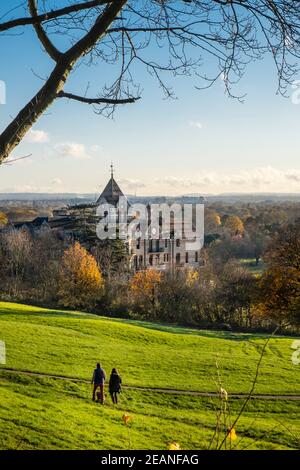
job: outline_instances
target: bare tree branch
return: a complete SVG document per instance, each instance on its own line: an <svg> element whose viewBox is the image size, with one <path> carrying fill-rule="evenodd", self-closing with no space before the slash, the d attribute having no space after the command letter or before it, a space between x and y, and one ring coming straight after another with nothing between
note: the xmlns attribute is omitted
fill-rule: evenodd
<svg viewBox="0 0 300 470"><path fill-rule="evenodd" d="M93 26L85 36L70 48L67 52L63 54L45 84L37 94L20 112L17 116L0 136L0 164L5 160L36 121L46 110L62 90L67 79L76 63L101 37L125 4L127 0L116 0L108 6L97 18Z"/></svg>
<svg viewBox="0 0 300 470"><path fill-rule="evenodd" d="M58 50L53 44L47 35L41 23L35 22L37 23L33 23L34 28L38 37L38 38L44 47L46 51L53 60L57 62L61 57L62 54ZM38 16L38 12L37 7L36 0L28 0L28 7L33 19L37 18Z"/></svg>
<svg viewBox="0 0 300 470"><path fill-rule="evenodd" d="M28 154L28 155L21 157L16 158L4 161L2 164L12 165L14 163L28 158L33 154Z"/></svg>
<svg viewBox="0 0 300 470"><path fill-rule="evenodd" d="M135 103L136 101L140 99L140 97L132 97L121 99L99 98L88 98L80 96L71 93L67 93L62 91L56 96L59 98L66 98L74 100L91 105L96 104L110 104L114 105L125 104Z"/></svg>
<svg viewBox="0 0 300 470"><path fill-rule="evenodd" d="M34 25L39 24L43 22L50 21L57 18L81 11L91 9L91 8L106 4L111 3L111 0L94 0L85 2L68 6L60 9L50 11L39 15L35 17L27 17L14 19L4 23L0 23L0 33L17 27L29 25Z"/></svg>
<svg viewBox="0 0 300 470"><path fill-rule="evenodd" d="M168 75L196 76L195 88L200 89L210 87L219 80L223 85L224 91L230 97L242 99L245 93L234 93L234 86L244 74L249 62L261 59L268 54L273 60L278 78L278 91L284 96L299 70L300 54L300 0L179 0L99 0L76 3L70 1L70 6L38 14L39 0L27 0L29 18L19 18L0 24L0 33L19 26L33 25L39 40L48 54L55 62L54 68L39 91L23 108L0 135L0 164L8 157L34 123L57 98L67 98L93 105L95 113L109 116L113 114L118 104L132 103L140 98L140 83L135 81L142 68L154 78L167 98L174 96L174 91L168 82ZM97 80L102 88L96 93L97 98L85 98L78 94L64 93L64 86L75 66L83 64L99 66ZM55 44L63 35L65 50L60 53ZM42 2L44 10L50 10L48 0ZM201 70L208 62L211 75L207 75L207 69ZM111 75L103 73L111 65Z"/></svg>

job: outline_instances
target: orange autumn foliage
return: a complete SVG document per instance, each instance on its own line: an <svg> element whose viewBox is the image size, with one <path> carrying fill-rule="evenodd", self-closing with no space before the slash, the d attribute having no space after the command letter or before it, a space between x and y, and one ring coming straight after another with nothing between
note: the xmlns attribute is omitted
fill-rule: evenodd
<svg viewBox="0 0 300 470"><path fill-rule="evenodd" d="M60 281L59 294L60 302L64 307L81 308L92 308L100 297L102 293L104 285L104 281L100 270L94 257L88 253L86 249L81 246L79 242L77 242L65 251L61 263L59 277Z"/></svg>
<svg viewBox="0 0 300 470"><path fill-rule="evenodd" d="M152 309L155 308L157 298L157 294L158 288L161 282L162 276L160 272L154 269L147 269L149 270L141 271L137 272L133 277L130 284L130 290L133 295L133 301L139 302L140 305L147 310L148 308Z"/></svg>
<svg viewBox="0 0 300 470"><path fill-rule="evenodd" d="M0 212L0 228L2 228L8 224L8 219L6 215L2 212Z"/></svg>
<svg viewBox="0 0 300 470"><path fill-rule="evenodd" d="M241 234L244 232L244 226L242 221L239 217L235 215L230 215L225 222L224 227L228 230L231 235L234 235L238 233Z"/></svg>

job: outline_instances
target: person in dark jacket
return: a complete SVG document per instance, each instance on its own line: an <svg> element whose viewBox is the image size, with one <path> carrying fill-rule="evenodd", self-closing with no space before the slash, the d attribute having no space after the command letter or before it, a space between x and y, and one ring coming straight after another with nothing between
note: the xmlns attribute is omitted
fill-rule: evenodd
<svg viewBox="0 0 300 470"><path fill-rule="evenodd" d="M116 404L118 403L118 395L121 391L121 388L122 380L117 370L118 369L113 368L110 376L109 385L109 391L113 403Z"/></svg>
<svg viewBox="0 0 300 470"><path fill-rule="evenodd" d="M97 367L94 371L91 383L94 385L93 390L93 401L95 401L96 392L99 387L100 390L100 394L98 391L97 396L99 396L99 400L103 405L104 401L104 385L106 377L105 371L101 367L100 363L97 363Z"/></svg>

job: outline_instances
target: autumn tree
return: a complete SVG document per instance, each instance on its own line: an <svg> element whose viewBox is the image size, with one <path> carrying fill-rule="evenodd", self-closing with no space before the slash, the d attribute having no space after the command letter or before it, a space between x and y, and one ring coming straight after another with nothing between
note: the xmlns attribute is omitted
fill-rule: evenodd
<svg viewBox="0 0 300 470"><path fill-rule="evenodd" d="M260 225L257 220L253 217L248 217L244 223L244 227L252 246L252 255L255 259L257 267L266 248L269 241L269 234L266 230L264 225Z"/></svg>
<svg viewBox="0 0 300 470"><path fill-rule="evenodd" d="M220 277L220 282L216 293L219 312L223 321L227 322L232 325L252 327L257 294L257 280L254 275L244 268L239 265L235 260L232 260L225 265L222 275Z"/></svg>
<svg viewBox="0 0 300 470"><path fill-rule="evenodd" d="M59 296L60 302L64 307L79 308L93 308L101 296L104 288L104 282L101 273L95 260L79 242L77 242L64 252L60 268L59 285Z"/></svg>
<svg viewBox="0 0 300 470"><path fill-rule="evenodd" d="M158 311L158 303L159 289L161 282L162 278L162 274L158 271L154 269L149 269L137 272L132 278L130 284L130 291L132 295L132 301L135 307L147 317L156 318Z"/></svg>
<svg viewBox="0 0 300 470"><path fill-rule="evenodd" d="M251 242L245 237L236 239L229 233L225 232L223 236L211 242L208 247L207 252L208 257L210 261L214 267L217 272L222 272L225 264L233 259L239 259L248 258L253 256L253 246Z"/></svg>
<svg viewBox="0 0 300 470"><path fill-rule="evenodd" d="M116 276L118 277L122 277L122 274L126 275L128 271L129 262L128 257L128 250L126 245L123 240L118 239L112 240L98 240L92 245L91 251L97 262L105 278L113 282L113 280Z"/></svg>
<svg viewBox="0 0 300 470"><path fill-rule="evenodd" d="M217 231L221 224L221 219L219 215L216 211L210 209L206 209L205 212L204 225L206 234L213 233Z"/></svg>
<svg viewBox="0 0 300 470"><path fill-rule="evenodd" d="M29 273L29 281L34 291L34 298L42 300L44 302L50 302L52 303L57 301L57 287L59 283L59 268L61 259L65 248L63 242L54 231L43 231L35 235L34 240L34 248L32 251L31 269Z"/></svg>
<svg viewBox="0 0 300 470"><path fill-rule="evenodd" d="M6 215L2 212L0 212L0 229L5 227L8 223L8 219Z"/></svg>
<svg viewBox="0 0 300 470"><path fill-rule="evenodd" d="M273 320L280 324L290 323L296 325L300 325L300 222L283 226L273 238L264 256L264 260L268 268L262 277L260 285L260 293L261 299L259 312L264 316Z"/></svg>
<svg viewBox="0 0 300 470"><path fill-rule="evenodd" d="M32 238L29 232L25 230L18 230L12 229L2 235L1 240L5 254L7 268L10 276L11 284L11 293L16 296L18 296L20 284L24 279L25 274L28 270L32 262L33 242Z"/></svg>
<svg viewBox="0 0 300 470"><path fill-rule="evenodd" d="M300 271L294 268L274 267L263 274L260 284L260 294L261 302L260 302L257 314L264 319L270 320L281 326L294 325L300 326Z"/></svg>
<svg viewBox="0 0 300 470"><path fill-rule="evenodd" d="M166 273L162 281L160 288L160 296L159 294L160 303L161 319L169 322L183 324L192 324L196 316L195 311L194 293L196 285L198 284L199 277L197 272L188 271L188 272L178 270L173 273Z"/></svg>
<svg viewBox="0 0 300 470"><path fill-rule="evenodd" d="M224 224L224 228L229 232L231 236L233 236L238 234L242 234L244 231L244 226L242 221L238 216L234 215L230 215L226 220Z"/></svg>
<svg viewBox="0 0 300 470"><path fill-rule="evenodd" d="M300 269L300 220L298 223L285 225L274 235L264 256L264 260L268 267L272 268L274 267L289 268L293 268L299 271Z"/></svg>
<svg viewBox="0 0 300 470"><path fill-rule="evenodd" d="M27 27L33 28L37 40L52 63L52 67L41 88L20 110L2 131L0 138L0 163L7 159L32 126L45 112L55 100L74 100L92 106L97 114L105 112L110 115L118 105L133 103L141 97L139 82L134 78L140 76L140 68L144 67L156 80L167 96L172 96L173 92L166 79L166 71L176 75L188 75L195 74L198 88L208 87L221 78L228 95L233 96L232 86L244 73L248 63L269 54L274 61L278 76L278 89L283 94L297 74L300 49L300 15L299 2L294 0L261 1L253 0L234 1L208 0L204 2L197 0L94 0L87 1L61 0L59 9L53 0L26 0L13 8L4 1L1 5L0 39L5 35L10 35L10 41L14 41L13 34L21 35ZM70 90L67 84L71 74L84 64L97 64L100 73L94 75L100 83L97 96L87 96L86 89L88 84L84 84L82 90ZM200 65L209 63L208 70L199 70ZM109 82L104 80L109 75Z"/></svg>

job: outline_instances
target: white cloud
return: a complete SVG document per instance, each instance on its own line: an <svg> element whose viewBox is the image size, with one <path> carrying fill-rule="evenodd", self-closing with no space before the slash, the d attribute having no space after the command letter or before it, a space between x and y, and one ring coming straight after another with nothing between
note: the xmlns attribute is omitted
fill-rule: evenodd
<svg viewBox="0 0 300 470"><path fill-rule="evenodd" d="M209 172L203 171L190 178L189 176L185 177L181 177L169 175L164 178L158 179L154 182L158 185L168 187L175 188L177 192L189 190L195 192L213 192L217 193L226 192L300 192L300 170L292 169L280 170L269 166L267 167L259 167L247 170L241 170L237 172L231 173L211 171Z"/></svg>
<svg viewBox="0 0 300 470"><path fill-rule="evenodd" d="M1 193L17 193L21 192L23 193L27 192L31 193L36 192L40 192L40 187L36 185L32 184L27 184L25 185L15 185L7 187L1 190Z"/></svg>
<svg viewBox="0 0 300 470"><path fill-rule="evenodd" d="M46 184L41 184L33 181L28 184L17 184L1 189L0 193L52 193L61 192L61 186L63 183L58 177Z"/></svg>
<svg viewBox="0 0 300 470"><path fill-rule="evenodd" d="M196 185L198 184L196 180L194 181L188 178L184 178L173 176L169 175L171 176L168 176L163 179L156 179L156 183L160 184L164 183L172 187L174 187L181 188L179 187L185 188Z"/></svg>
<svg viewBox="0 0 300 470"><path fill-rule="evenodd" d="M97 144L93 145L90 147L90 148L92 152L101 152L102 150L101 146L100 146Z"/></svg>
<svg viewBox="0 0 300 470"><path fill-rule="evenodd" d="M75 159L86 159L90 158L90 157L87 152L85 145L79 143L71 142L66 142L64 143L59 143L55 145L54 149L59 156L65 158L67 157Z"/></svg>
<svg viewBox="0 0 300 470"><path fill-rule="evenodd" d="M59 186L63 184L62 180L59 178L54 178L51 183L51 184L55 186Z"/></svg>
<svg viewBox="0 0 300 470"><path fill-rule="evenodd" d="M50 138L48 133L42 130L35 130L31 129L27 134L23 140L29 143L44 143L49 142Z"/></svg>
<svg viewBox="0 0 300 470"><path fill-rule="evenodd" d="M249 186L259 190L265 189L267 192L269 189L269 187L281 187L285 185L287 192L289 189L289 185L288 181L291 180L296 181L294 182L300 181L300 171L296 170L280 170L269 166L267 167L260 167L250 170L232 174L226 174L221 178L221 182L227 185L244 186Z"/></svg>
<svg viewBox="0 0 300 470"><path fill-rule="evenodd" d="M139 180L131 179L121 179L117 181L120 185L120 186L125 188L128 190L135 190L137 189L146 187L146 184Z"/></svg>
<svg viewBox="0 0 300 470"><path fill-rule="evenodd" d="M285 175L288 180L292 180L291 181L300 183L300 170L289 170Z"/></svg>
<svg viewBox="0 0 300 470"><path fill-rule="evenodd" d="M201 122L197 121L189 121L189 126L193 128L200 129L204 128L203 127L203 124Z"/></svg>

